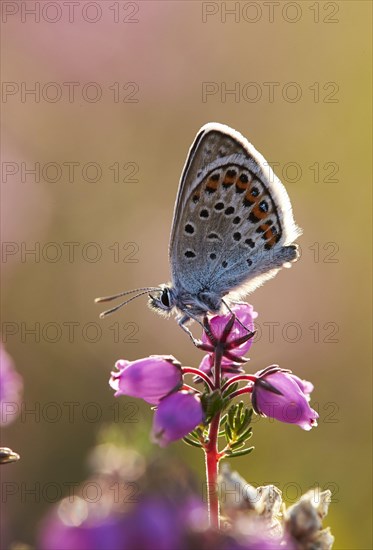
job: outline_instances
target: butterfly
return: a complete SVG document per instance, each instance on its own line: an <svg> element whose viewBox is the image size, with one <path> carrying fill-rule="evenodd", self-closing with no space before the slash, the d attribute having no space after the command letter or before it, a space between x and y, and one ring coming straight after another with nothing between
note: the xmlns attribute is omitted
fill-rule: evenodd
<svg viewBox="0 0 373 550"><path fill-rule="evenodd" d="M95 302L106 302L136 292L135 296L102 313L101 317L108 315L143 294L149 294L149 305L158 312L165 314L175 311L179 314L179 323L182 327L189 319L198 320L208 313L219 313L224 305L229 309L229 302L240 299L277 274L281 267L289 265L298 259L298 247L294 242L301 233L294 220L290 201L285 188L264 158L247 139L234 129L220 123L208 123L200 129L191 147L183 169L175 205L169 249L171 283L153 287L141 288L102 298L97 298Z"/></svg>

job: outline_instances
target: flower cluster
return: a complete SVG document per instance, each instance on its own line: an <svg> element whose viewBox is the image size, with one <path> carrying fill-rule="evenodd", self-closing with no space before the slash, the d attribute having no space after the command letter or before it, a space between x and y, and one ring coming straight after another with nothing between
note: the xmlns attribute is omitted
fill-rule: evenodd
<svg viewBox="0 0 373 550"><path fill-rule="evenodd" d="M183 366L175 357L168 355L155 355L134 361L118 360L109 383L117 396L124 395L143 399L155 408L151 439L162 447L180 439L204 451L206 466L206 494L203 500L180 469L174 472L170 463L159 469L153 459L144 478L135 467L136 475L127 478L136 480L139 498L130 502L120 499L114 502L107 496L125 471L127 476L132 468L122 467L116 456L111 466L106 462L91 480L102 487L103 502L88 503L77 493L73 499L64 499L45 520L41 529L38 547L42 549L77 548L144 550L157 547L166 550L177 548L219 548L223 550L296 550L302 548L320 548L330 550L334 537L321 525L330 500L330 491L320 493L321 503L311 491L293 506L286 510L280 490L272 485L254 488L236 473L226 468L219 473L218 464L222 458L246 455L254 449L245 445L252 435L251 419L254 413L297 425L306 431L317 425L318 414L308 405L313 385L274 364L249 375L242 366L249 360L245 357L253 344L255 311L249 304L235 304L230 314L204 317L202 339L194 343L205 353L198 368ZM234 400L243 395L251 396L251 407ZM137 463L126 450L122 459L133 465ZM238 484L240 488L238 500L229 498ZM225 527L220 531L220 507L222 507ZM185 381L188 375L193 377L194 387ZM221 503L218 495L226 490Z"/></svg>
<svg viewBox="0 0 373 550"><path fill-rule="evenodd" d="M245 303L239 303L232 307L233 314L206 317L204 321L204 330L199 347L208 353L203 357L198 369L183 366L172 356L152 356L134 361L118 360L115 366L116 370L111 374L110 385L115 391L115 396L124 395L141 398L156 407L151 438L162 446L186 436L197 429L197 440L201 432L199 428L210 421L213 415L223 411L234 397L247 393L251 395L253 409L258 414L276 419L283 422L296 424L307 431L317 424L318 415L309 405L310 394L313 388L311 383L300 379L289 371L273 365L252 375L246 374L242 365L248 361L244 356L252 347L254 332L254 321L257 315L252 306ZM193 373L195 382L204 382L205 392L185 384L184 377ZM244 387L237 389L239 383L245 383Z"/></svg>

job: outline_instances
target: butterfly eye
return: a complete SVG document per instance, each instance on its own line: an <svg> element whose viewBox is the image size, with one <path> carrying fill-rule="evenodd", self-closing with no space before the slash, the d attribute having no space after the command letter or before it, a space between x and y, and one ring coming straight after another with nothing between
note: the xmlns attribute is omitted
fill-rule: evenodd
<svg viewBox="0 0 373 550"><path fill-rule="evenodd" d="M160 299L162 304L166 307L170 307L170 304L169 293L167 289L164 289L161 295Z"/></svg>

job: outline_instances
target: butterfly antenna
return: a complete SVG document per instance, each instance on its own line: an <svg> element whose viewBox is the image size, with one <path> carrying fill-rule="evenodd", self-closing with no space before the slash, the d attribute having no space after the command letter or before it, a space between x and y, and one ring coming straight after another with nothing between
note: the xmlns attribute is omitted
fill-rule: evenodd
<svg viewBox="0 0 373 550"><path fill-rule="evenodd" d="M160 290L160 288L158 287L145 287L143 288L139 288L128 291L122 292L118 294L110 296L103 297L99 297L95 299L95 303L109 302L123 296L137 292L142 291L146 292L151 291Z"/></svg>
<svg viewBox="0 0 373 550"><path fill-rule="evenodd" d="M148 293L149 289L144 290L146 291L140 293L121 303L113 308L112 308L101 313L99 317L103 318L113 313L127 304L139 297L143 295Z"/></svg>

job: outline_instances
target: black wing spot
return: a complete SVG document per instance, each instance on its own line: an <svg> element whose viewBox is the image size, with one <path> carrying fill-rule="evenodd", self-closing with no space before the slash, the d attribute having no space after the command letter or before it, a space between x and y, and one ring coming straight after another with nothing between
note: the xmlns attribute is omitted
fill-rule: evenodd
<svg viewBox="0 0 373 550"><path fill-rule="evenodd" d="M225 215L228 215L226 216L233 214L235 210L234 207L231 206L229 207L225 210Z"/></svg>
<svg viewBox="0 0 373 550"><path fill-rule="evenodd" d="M248 174L242 173L241 174L239 178L239 180L243 183L248 183L249 179L247 175Z"/></svg>
<svg viewBox="0 0 373 550"><path fill-rule="evenodd" d="M188 250L184 253L185 257L190 258L195 258L196 256L195 252L191 250Z"/></svg>
<svg viewBox="0 0 373 550"><path fill-rule="evenodd" d="M220 178L220 173L215 173L211 175L210 178L213 181L218 181Z"/></svg>
<svg viewBox="0 0 373 550"><path fill-rule="evenodd" d="M254 212L251 212L247 219L252 223L256 223L260 221L260 219L255 216Z"/></svg>
<svg viewBox="0 0 373 550"><path fill-rule="evenodd" d="M248 258L247 260L246 260L248 265L251 266L252 264L252 260Z"/></svg>
<svg viewBox="0 0 373 550"><path fill-rule="evenodd" d="M251 207L254 203L255 202L251 200L246 197L245 197L243 201L244 206L247 207Z"/></svg>
<svg viewBox="0 0 373 550"><path fill-rule="evenodd" d="M217 256L216 255L215 253L211 253L210 255L210 259L213 260L215 260Z"/></svg>
<svg viewBox="0 0 373 550"><path fill-rule="evenodd" d="M220 240L220 238L218 234L214 233L211 233L206 237L210 240Z"/></svg>
<svg viewBox="0 0 373 550"><path fill-rule="evenodd" d="M241 219L239 216L236 216L232 221L232 223L236 225L240 223Z"/></svg>
<svg viewBox="0 0 373 550"><path fill-rule="evenodd" d="M250 191L251 196L256 197L259 195L259 189L257 187L253 187Z"/></svg>
<svg viewBox="0 0 373 550"><path fill-rule="evenodd" d="M255 246L255 242L251 239L246 239L245 242L245 244L249 246L250 248L254 248Z"/></svg>
<svg viewBox="0 0 373 550"><path fill-rule="evenodd" d="M217 203L216 203L214 207L215 209L215 210L219 211L224 209L224 203L220 202L219 202Z"/></svg>
<svg viewBox="0 0 373 550"><path fill-rule="evenodd" d="M227 261L223 261L222 263L222 267L225 268L228 266L228 262Z"/></svg>
<svg viewBox="0 0 373 550"><path fill-rule="evenodd" d="M236 170L232 169L228 169L226 175L231 178L232 178L236 177L237 173Z"/></svg>
<svg viewBox="0 0 373 550"><path fill-rule="evenodd" d="M195 230L192 224L188 223L185 226L185 232L189 234L194 234Z"/></svg>
<svg viewBox="0 0 373 550"><path fill-rule="evenodd" d="M206 209L202 209L199 214L201 218L205 218L205 219L209 217L209 211Z"/></svg>
<svg viewBox="0 0 373 550"><path fill-rule="evenodd" d="M241 233L239 232L235 232L233 235L233 239L236 241L240 241L242 237Z"/></svg>

